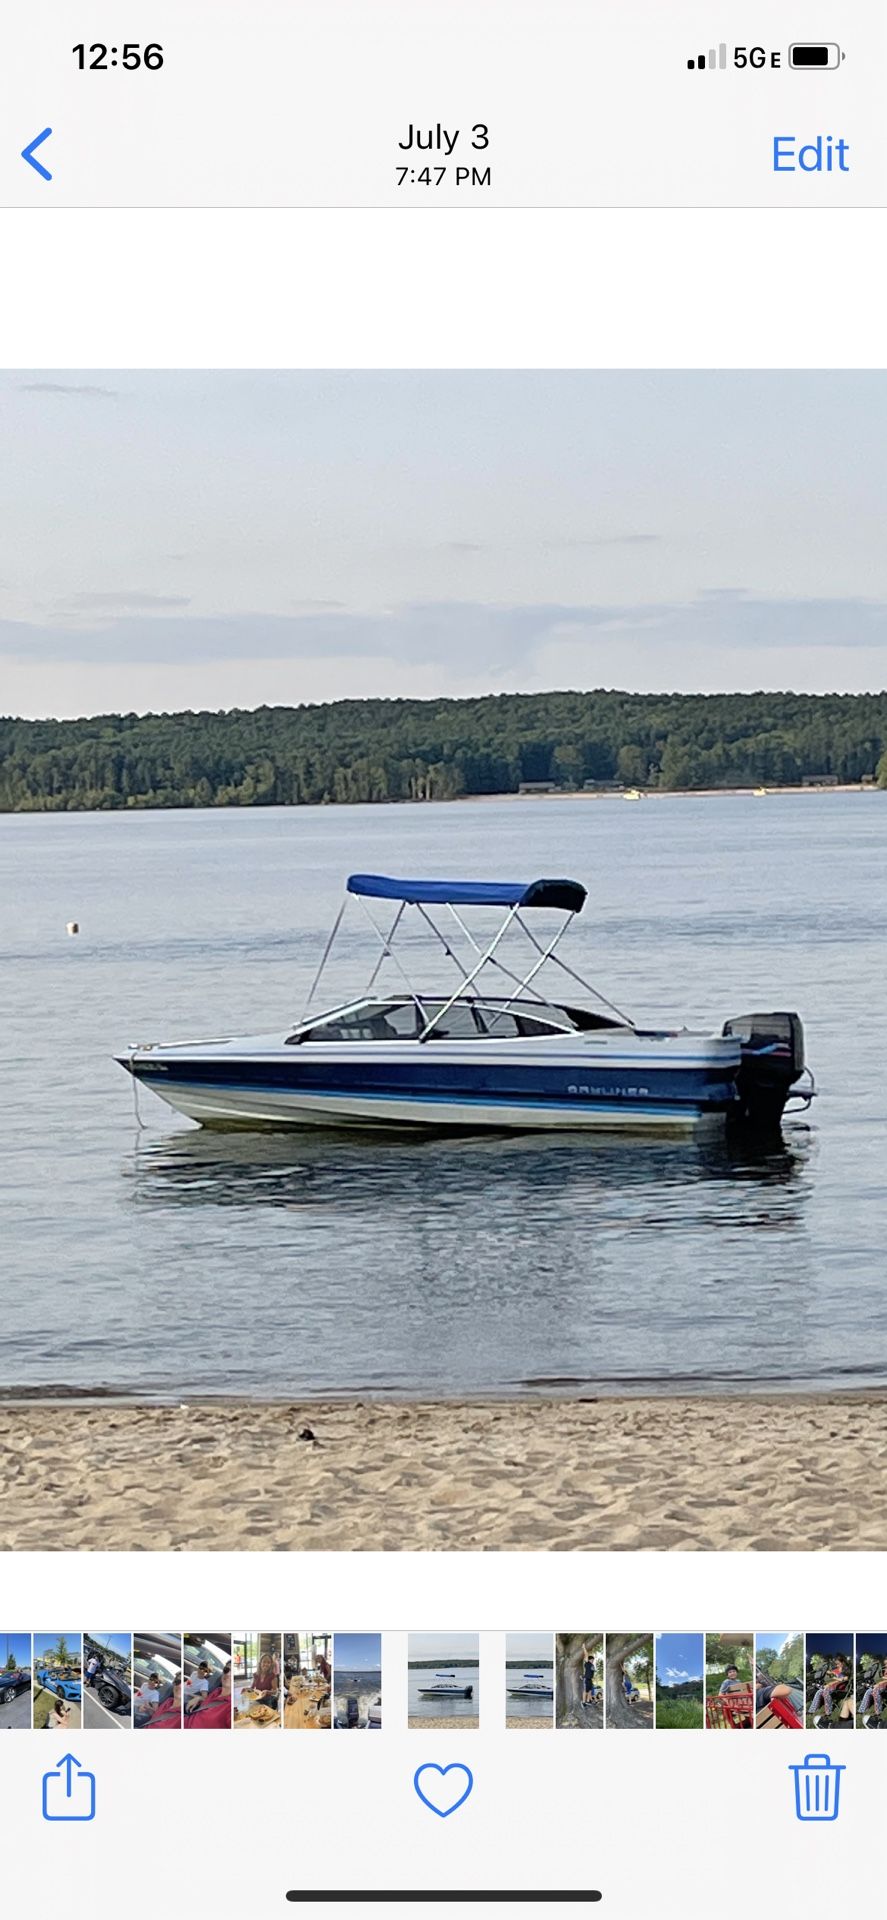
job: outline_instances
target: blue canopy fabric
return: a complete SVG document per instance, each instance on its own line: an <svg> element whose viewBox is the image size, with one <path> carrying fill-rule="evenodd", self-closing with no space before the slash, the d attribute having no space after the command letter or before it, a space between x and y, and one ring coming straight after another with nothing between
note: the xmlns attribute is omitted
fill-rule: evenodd
<svg viewBox="0 0 887 1920"><path fill-rule="evenodd" d="M542 879L528 883L399 879L381 875L353 874L347 880L347 891L355 895L403 902L445 905L552 908L571 913L580 912L586 898L586 889L577 882L563 879Z"/></svg>

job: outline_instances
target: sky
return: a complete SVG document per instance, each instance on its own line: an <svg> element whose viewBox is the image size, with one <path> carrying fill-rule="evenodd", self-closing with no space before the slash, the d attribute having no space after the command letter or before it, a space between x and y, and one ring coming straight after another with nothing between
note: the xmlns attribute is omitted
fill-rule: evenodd
<svg viewBox="0 0 887 1920"><path fill-rule="evenodd" d="M0 711L33 717L325 701L346 695L434 697L611 685L638 691L867 690L887 685L887 551L881 526L887 487L887 372L856 373L0 373L0 447L7 480L0 519Z"/></svg>
<svg viewBox="0 0 887 1920"><path fill-rule="evenodd" d="M381 1635L377 1633L335 1633L334 1638L333 1665L346 1671L379 1671L381 1664Z"/></svg>
<svg viewBox="0 0 887 1920"><path fill-rule="evenodd" d="M506 1636L506 1661L522 1661L528 1666L533 1666L541 1662L552 1664L553 1658L553 1635L544 1633L511 1633Z"/></svg>
<svg viewBox="0 0 887 1920"><path fill-rule="evenodd" d="M442 1663L457 1664L460 1658L476 1661L479 1656L479 1639L476 1633L410 1633L408 1644L408 1661L432 1660Z"/></svg>
<svg viewBox="0 0 887 1920"><path fill-rule="evenodd" d="M863 1654L873 1654L879 1657L887 1657L887 1632L871 1634L856 1634L856 1653L857 1661ZM0 1654L2 1654L2 1639L0 1639Z"/></svg>
<svg viewBox="0 0 887 1920"><path fill-rule="evenodd" d="M35 1634L33 1643L35 1660L43 1658L54 1651L63 1636L74 1665L80 1659L81 1639L79 1631L63 1633L60 1630L52 1633Z"/></svg>
<svg viewBox="0 0 887 1920"><path fill-rule="evenodd" d="M6 1666L11 1655L17 1666L31 1666L31 1638L30 1634L10 1633L0 1633L0 1667Z"/></svg>
<svg viewBox="0 0 887 1920"><path fill-rule="evenodd" d="M115 1653L120 1657L128 1660L131 1652L131 1635L100 1632L95 1632L90 1636L99 1646L107 1651Z"/></svg>
<svg viewBox="0 0 887 1920"><path fill-rule="evenodd" d="M849 1659L853 1657L854 1636L852 1632L835 1632L831 1633L806 1634L806 1656L808 1663L812 1654L823 1654L829 1656L840 1654Z"/></svg>
<svg viewBox="0 0 887 1920"><path fill-rule="evenodd" d="M755 1638L756 1649L774 1648L779 1654L788 1640L804 1639L801 1630L766 1630L757 1632Z"/></svg>
<svg viewBox="0 0 887 1920"><path fill-rule="evenodd" d="M656 1671L657 1681L668 1686L674 1686L686 1681L702 1679L704 1665L703 1640L702 1633L676 1634L669 1633L656 1636Z"/></svg>

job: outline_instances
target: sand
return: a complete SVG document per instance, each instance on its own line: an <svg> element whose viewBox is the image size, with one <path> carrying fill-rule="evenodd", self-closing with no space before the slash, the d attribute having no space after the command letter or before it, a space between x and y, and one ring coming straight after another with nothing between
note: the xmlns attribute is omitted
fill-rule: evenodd
<svg viewBox="0 0 887 1920"><path fill-rule="evenodd" d="M887 1539L887 1394L798 1397L557 1401L463 1405L356 1404L252 1407L234 1403L171 1408L39 1402L0 1407L0 1547L7 1549L227 1549L231 1550L438 1549L884 1549ZM320 1444L298 1441L308 1422Z"/></svg>

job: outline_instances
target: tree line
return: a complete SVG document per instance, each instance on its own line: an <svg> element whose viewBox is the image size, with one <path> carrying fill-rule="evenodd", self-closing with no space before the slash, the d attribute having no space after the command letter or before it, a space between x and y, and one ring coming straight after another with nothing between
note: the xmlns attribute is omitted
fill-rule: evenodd
<svg viewBox="0 0 887 1920"><path fill-rule="evenodd" d="M343 700L323 705L151 714L112 714L77 720L0 719L0 812L428 801L513 792L524 786L548 784L567 790L603 783L664 790L790 785L821 778L842 783L875 778L887 788L887 692L859 695L771 693L700 695L649 695L602 690L431 700Z"/></svg>

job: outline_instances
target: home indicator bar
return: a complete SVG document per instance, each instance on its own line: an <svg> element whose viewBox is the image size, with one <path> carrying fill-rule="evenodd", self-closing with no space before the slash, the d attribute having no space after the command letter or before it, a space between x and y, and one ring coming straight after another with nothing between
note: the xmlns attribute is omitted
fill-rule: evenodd
<svg viewBox="0 0 887 1920"><path fill-rule="evenodd" d="M404 1889L382 1890L324 1888L317 1890L289 1890L286 1895L287 1902L297 1903L350 1904L359 1905L393 1903L455 1904L464 1903L497 1904L577 1904L601 1902L603 1896L599 1890L556 1889L531 1891L524 1889L500 1890L440 1889Z"/></svg>

